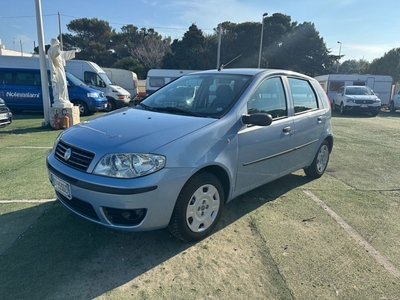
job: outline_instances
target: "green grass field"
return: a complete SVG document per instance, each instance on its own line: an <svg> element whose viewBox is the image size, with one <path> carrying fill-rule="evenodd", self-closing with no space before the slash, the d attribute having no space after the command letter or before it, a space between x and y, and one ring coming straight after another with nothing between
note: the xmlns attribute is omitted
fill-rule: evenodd
<svg viewBox="0 0 400 300"><path fill-rule="evenodd" d="M378 253L370 253L306 193L312 193L338 215L370 245L392 264L394 271L400 270L400 177L400 113L392 114L384 109L376 118L359 114L342 116L335 113L332 119L335 141L327 171L319 180L309 180L301 170L239 197L227 205L214 234L199 243L183 243L172 237L167 230L136 233L113 231L85 220L72 213L57 201L43 202L17 202L21 200L54 199L55 195L48 180L45 159L60 131L41 128L42 116L38 114L16 115L12 125L0 130L0 299L258 299L400 299L400 281L376 259Z"/></svg>

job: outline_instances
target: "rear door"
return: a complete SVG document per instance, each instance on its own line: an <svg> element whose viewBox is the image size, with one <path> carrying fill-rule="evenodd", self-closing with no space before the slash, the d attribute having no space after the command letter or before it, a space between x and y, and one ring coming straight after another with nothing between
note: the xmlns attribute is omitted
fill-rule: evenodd
<svg viewBox="0 0 400 300"><path fill-rule="evenodd" d="M321 138L323 135L327 116L326 113L326 109L319 100L318 95L308 80L304 79L287 77L287 81L289 86L290 96L292 98L294 109L294 150L292 153L291 161L293 162L291 169L296 170L305 166L312 160L321 142Z"/></svg>

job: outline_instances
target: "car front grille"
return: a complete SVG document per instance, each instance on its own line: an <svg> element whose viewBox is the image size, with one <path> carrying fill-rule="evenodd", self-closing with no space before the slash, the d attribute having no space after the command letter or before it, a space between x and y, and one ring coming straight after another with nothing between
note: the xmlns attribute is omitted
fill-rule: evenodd
<svg viewBox="0 0 400 300"><path fill-rule="evenodd" d="M355 103L358 104L372 104L375 102L372 100L355 100Z"/></svg>
<svg viewBox="0 0 400 300"><path fill-rule="evenodd" d="M61 202L72 210L86 217L95 221L99 222L100 220L91 204L81 200L74 197L72 199L68 199L60 193L56 192L57 196L57 197Z"/></svg>
<svg viewBox="0 0 400 300"><path fill-rule="evenodd" d="M86 171L94 157L94 153L71 146L60 140L57 145L55 152L55 156L59 161L76 169L87 172Z"/></svg>

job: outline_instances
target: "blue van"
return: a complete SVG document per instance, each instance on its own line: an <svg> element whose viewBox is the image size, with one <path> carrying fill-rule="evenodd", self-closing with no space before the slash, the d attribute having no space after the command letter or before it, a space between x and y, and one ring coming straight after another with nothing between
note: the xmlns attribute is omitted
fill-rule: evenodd
<svg viewBox="0 0 400 300"><path fill-rule="evenodd" d="M40 69L4 68L0 68L0 98L3 98L7 105L12 111L33 110L43 110L43 106ZM93 89L89 87L79 79L70 73L66 73L68 91L70 100L74 105L79 106L80 115L86 115L100 110L104 110L107 106L107 99L103 92ZM53 102L52 89L49 85L51 102Z"/></svg>

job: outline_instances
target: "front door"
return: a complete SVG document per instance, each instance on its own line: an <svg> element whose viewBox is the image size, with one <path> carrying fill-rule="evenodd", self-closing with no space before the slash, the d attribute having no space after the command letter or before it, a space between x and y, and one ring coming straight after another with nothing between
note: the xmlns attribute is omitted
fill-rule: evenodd
<svg viewBox="0 0 400 300"><path fill-rule="evenodd" d="M238 161L238 169L236 187L236 192L241 193L247 191L279 177L281 173L290 168L291 163L289 159L291 151L293 147L293 118L288 116L287 101L280 76L264 80L249 100L247 106L249 114L258 113L269 113L273 118L272 124L268 126L261 126L251 125L244 128L238 133L239 146Z"/></svg>

